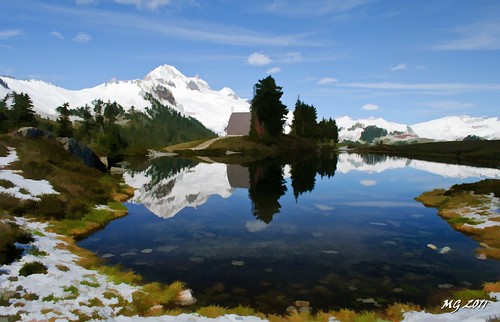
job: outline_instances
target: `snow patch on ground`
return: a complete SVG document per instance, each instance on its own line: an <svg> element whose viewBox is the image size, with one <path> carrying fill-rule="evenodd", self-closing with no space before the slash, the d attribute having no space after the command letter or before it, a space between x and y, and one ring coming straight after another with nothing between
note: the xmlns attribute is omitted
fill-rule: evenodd
<svg viewBox="0 0 500 322"><path fill-rule="evenodd" d="M38 196L44 194L57 194L58 192L54 190L51 184L46 180L37 180L27 179L22 176L15 170L8 170L4 168L13 162L18 160L17 154L14 148L8 147L9 153L6 157L0 157L0 179L9 181L15 186L13 187L7 188L0 186L0 192L10 194L19 199L28 199L39 200Z"/></svg>
<svg viewBox="0 0 500 322"><path fill-rule="evenodd" d="M482 229L486 228L500 225L500 221L492 220L500 218L500 198L495 198L493 194L482 196L484 199L479 206L466 206L455 210L461 217L468 218L480 223L476 225L463 224L477 229Z"/></svg>

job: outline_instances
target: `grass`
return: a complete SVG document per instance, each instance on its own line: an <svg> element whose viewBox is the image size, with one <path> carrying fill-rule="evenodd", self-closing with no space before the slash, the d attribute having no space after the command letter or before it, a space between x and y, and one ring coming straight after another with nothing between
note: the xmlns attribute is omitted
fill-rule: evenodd
<svg viewBox="0 0 500 322"><path fill-rule="evenodd" d="M480 224L476 219L469 218L462 215L462 209L465 207L471 207L479 215L487 214L485 204L489 199L485 196L491 194L498 195L500 191L500 180L494 179L487 179L475 183L454 185L449 190L438 189L421 194L416 199L428 207L433 207L438 209L438 215L445 219L453 228L471 236L483 245L476 252L490 258L500 259L500 226L495 226L479 229L473 226Z"/></svg>
<svg viewBox="0 0 500 322"><path fill-rule="evenodd" d="M297 151L316 151L317 147L314 142L304 139L292 136L283 135L272 142L271 141L266 143L253 141L248 136L226 137L216 141L204 150L190 150L189 148L196 146L203 142L198 141L188 142L180 145L170 146L163 149L166 151L175 152L182 156L201 156L218 157L217 161L221 161L221 158L230 163L246 163L268 157L274 157L286 153L297 153ZM236 154L227 155L226 151L239 152Z"/></svg>
<svg viewBox="0 0 500 322"><path fill-rule="evenodd" d="M500 166L500 140L487 140L485 141L465 141L437 142L416 144L398 145L379 145L367 147L358 147L356 151L380 154L386 154L430 161L461 164L475 166L496 167Z"/></svg>

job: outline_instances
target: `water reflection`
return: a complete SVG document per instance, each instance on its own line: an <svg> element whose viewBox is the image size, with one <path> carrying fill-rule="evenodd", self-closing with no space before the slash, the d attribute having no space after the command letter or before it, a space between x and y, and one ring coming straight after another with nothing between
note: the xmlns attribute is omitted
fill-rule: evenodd
<svg viewBox="0 0 500 322"><path fill-rule="evenodd" d="M475 258L477 242L454 230L430 208L426 208L413 198L424 191L465 181L460 176L478 174L466 180L474 181L483 176L499 177L500 170L475 168L385 157L375 158L352 154L332 154L303 159L296 157L251 164L247 167L164 158L154 160L147 169L126 175L128 182L137 188L133 201L140 205L128 204L129 216L113 221L105 229L78 243L106 258L109 262L131 268L149 281L185 281L203 305L214 304L225 306L250 305L263 311L282 313L296 299L310 300L314 309L340 308L372 309L375 304L383 306L396 301L424 304L432 298L438 302L449 295L447 287L480 287L484 281L497 281L500 263ZM426 247L428 243L452 250L444 254ZM435 172L442 172L447 176L437 176Z"/></svg>

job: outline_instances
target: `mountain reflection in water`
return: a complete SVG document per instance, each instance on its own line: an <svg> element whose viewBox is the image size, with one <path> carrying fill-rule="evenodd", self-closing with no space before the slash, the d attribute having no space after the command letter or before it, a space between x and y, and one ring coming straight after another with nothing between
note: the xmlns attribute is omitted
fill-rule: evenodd
<svg viewBox="0 0 500 322"><path fill-rule="evenodd" d="M128 203L129 215L114 221L79 244L106 258L111 264L120 264L139 273L147 280L170 283L178 279L186 282L202 305L215 304L225 306L250 305L263 311L281 313L295 300L308 300L315 309L341 308L370 309L395 302L438 303L448 296L451 289L463 287L481 287L483 281L499 281L500 262L475 258L476 241L454 230L431 209L412 199L423 192L437 188L447 188L456 183L471 182L484 178L500 178L500 170L471 167L399 158L344 153L282 160L267 160L243 166L214 163L203 163L175 158L152 159L141 171L130 171L125 175L127 183L136 188L132 203ZM426 247L430 242L439 248L448 247L452 250L443 254Z"/></svg>

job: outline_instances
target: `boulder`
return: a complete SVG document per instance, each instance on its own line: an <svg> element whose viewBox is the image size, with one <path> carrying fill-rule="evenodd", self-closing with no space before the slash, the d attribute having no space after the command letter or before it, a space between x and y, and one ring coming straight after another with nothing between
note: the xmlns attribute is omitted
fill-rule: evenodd
<svg viewBox="0 0 500 322"><path fill-rule="evenodd" d="M90 167L95 168L103 172L107 171L106 165L102 162L97 154L91 149L85 145L79 142L72 138L64 137L59 137L55 139L63 145L64 149L71 153L84 162L84 164Z"/></svg>

